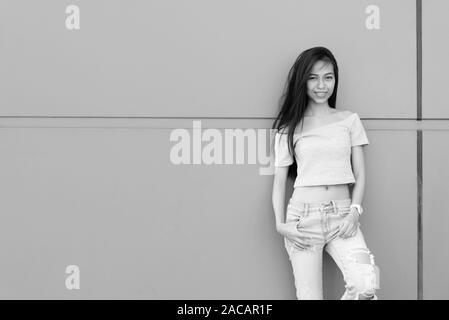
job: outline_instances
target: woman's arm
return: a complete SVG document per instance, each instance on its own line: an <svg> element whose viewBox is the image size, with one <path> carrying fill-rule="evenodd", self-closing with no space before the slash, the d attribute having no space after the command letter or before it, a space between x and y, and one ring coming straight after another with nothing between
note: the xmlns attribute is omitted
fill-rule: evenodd
<svg viewBox="0 0 449 320"><path fill-rule="evenodd" d="M276 225L276 230L280 233L282 225L286 222L285 221L284 207L285 199L286 183L288 174L289 166L285 166L281 167L275 167L275 172L274 177L272 197L272 202L275 215Z"/></svg>
<svg viewBox="0 0 449 320"><path fill-rule="evenodd" d="M361 204L363 199L365 182L365 172L364 165L363 146L361 145L357 145L352 147L351 159L352 165L355 181L352 191L352 204ZM359 214L356 208L352 207L349 215L344 218L339 227L339 231L338 236L345 238L353 236L357 229L359 224L358 222Z"/></svg>
<svg viewBox="0 0 449 320"><path fill-rule="evenodd" d="M352 191L352 203L361 204L363 199L364 194L365 182L365 167L364 160L363 145L358 145L352 147L351 157L352 167L355 179L356 180Z"/></svg>

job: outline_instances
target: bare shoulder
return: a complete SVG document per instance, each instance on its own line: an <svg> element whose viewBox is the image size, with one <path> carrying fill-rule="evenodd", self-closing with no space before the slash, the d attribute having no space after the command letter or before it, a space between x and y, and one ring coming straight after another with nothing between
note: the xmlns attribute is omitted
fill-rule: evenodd
<svg viewBox="0 0 449 320"><path fill-rule="evenodd" d="M338 113L337 117L338 115L341 120L347 119L351 117L357 113L347 110L340 110L339 115Z"/></svg>
<svg viewBox="0 0 449 320"><path fill-rule="evenodd" d="M343 110L341 109L337 110L336 108L336 114L338 114L342 116L349 116L353 114L355 113L349 110Z"/></svg>
<svg viewBox="0 0 449 320"><path fill-rule="evenodd" d="M337 117L341 120L343 120L355 114L354 112L347 110L337 110L335 113Z"/></svg>

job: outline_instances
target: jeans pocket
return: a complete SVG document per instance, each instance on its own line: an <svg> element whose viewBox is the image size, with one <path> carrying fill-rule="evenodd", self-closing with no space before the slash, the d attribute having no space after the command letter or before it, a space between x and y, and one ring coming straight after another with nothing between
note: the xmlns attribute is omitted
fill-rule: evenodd
<svg viewBox="0 0 449 320"><path fill-rule="evenodd" d="M350 208L349 206L345 206L343 207L337 207L337 213L340 217L344 217L348 215L350 212Z"/></svg>
<svg viewBox="0 0 449 320"><path fill-rule="evenodd" d="M286 219L286 223L296 222L296 228L300 233L301 229L305 226L305 223L308 219L308 215L306 215L306 211L304 210L289 206L287 210Z"/></svg>
<svg viewBox="0 0 449 320"><path fill-rule="evenodd" d="M306 218L306 213L305 209L301 209L294 207L293 206L289 204L287 207L286 215L286 219L288 222L304 220L302 219Z"/></svg>

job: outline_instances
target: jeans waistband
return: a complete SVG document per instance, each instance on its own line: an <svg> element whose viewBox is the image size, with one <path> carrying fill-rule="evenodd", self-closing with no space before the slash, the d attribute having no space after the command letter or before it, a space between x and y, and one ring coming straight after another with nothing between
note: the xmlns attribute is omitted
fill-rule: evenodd
<svg viewBox="0 0 449 320"><path fill-rule="evenodd" d="M347 207L351 204L352 200L350 198L344 199L334 200L315 202L303 202L295 200L294 201L291 197L288 204L289 205L300 210L306 210L306 208L309 212L311 210L322 209L328 207Z"/></svg>

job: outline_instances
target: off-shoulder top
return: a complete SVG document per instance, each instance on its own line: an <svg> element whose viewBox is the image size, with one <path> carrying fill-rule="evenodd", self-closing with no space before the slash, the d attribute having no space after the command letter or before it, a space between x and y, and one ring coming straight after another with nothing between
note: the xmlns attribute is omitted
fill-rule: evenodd
<svg viewBox="0 0 449 320"><path fill-rule="evenodd" d="M351 146L370 144L362 123L357 113L352 113L350 116L342 120L319 127L311 129L303 133L295 131L293 138L294 150L294 154L297 165L297 176L293 187L308 186L341 184L354 183L355 180L351 165ZM293 157L289 153L287 142L287 130L275 132L274 141L275 167L290 166L293 162Z"/></svg>

